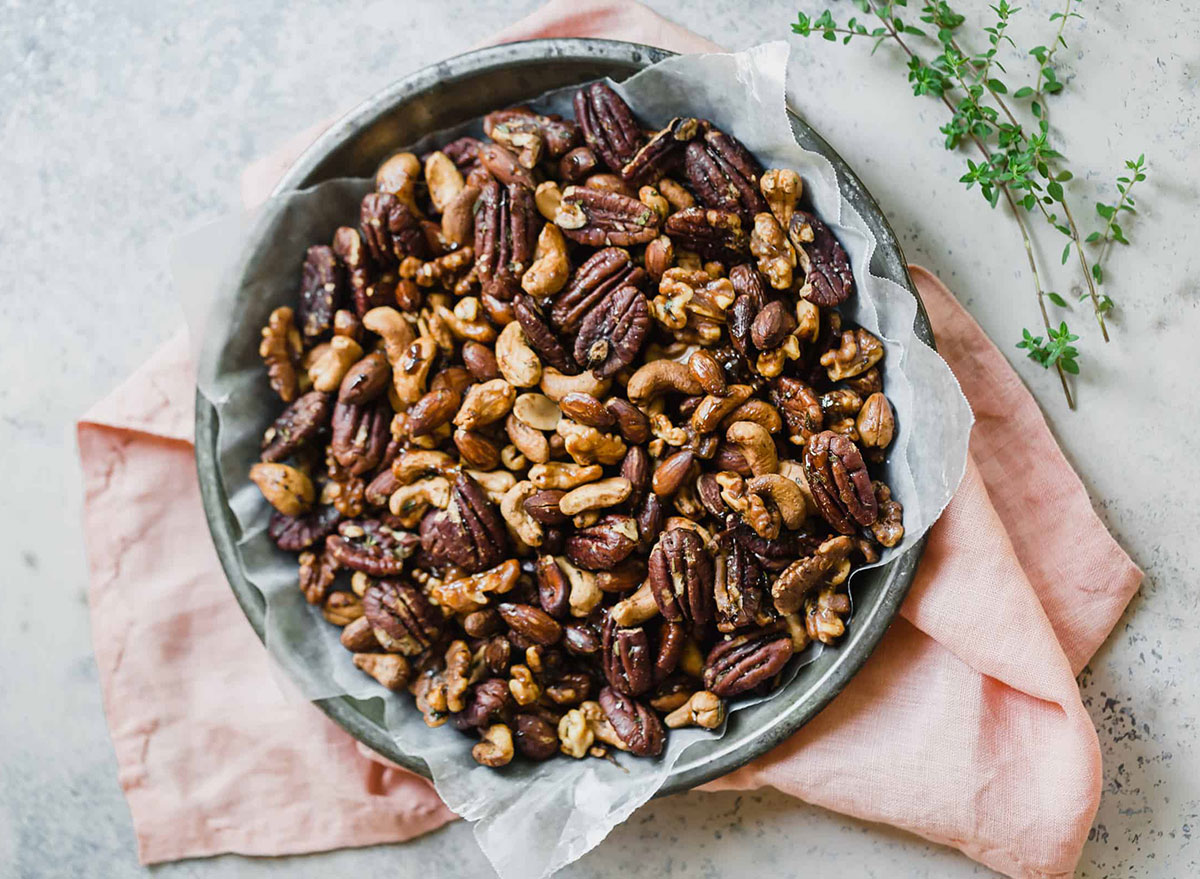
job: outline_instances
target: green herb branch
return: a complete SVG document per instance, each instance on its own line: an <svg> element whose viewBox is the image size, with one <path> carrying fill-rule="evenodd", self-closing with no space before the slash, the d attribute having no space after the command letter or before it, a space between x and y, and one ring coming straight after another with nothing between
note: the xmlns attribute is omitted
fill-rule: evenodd
<svg viewBox="0 0 1200 879"><path fill-rule="evenodd" d="M1105 317L1113 308L1113 300L1097 290L1103 279L1102 264L1113 242L1128 243L1117 219L1122 211L1133 212L1132 185L1145 178L1144 157L1125 164L1133 176L1117 178L1120 198L1115 205L1097 204L1097 212L1108 224L1085 239L1099 250L1089 270L1084 244L1063 184L1074 178L1063 155L1051 145L1046 99L1064 90L1053 63L1057 49L1067 45L1063 34L1068 20L1082 18L1077 10L1080 0L1065 0L1064 8L1048 18L1058 26L1050 46L1036 46L1026 54L1037 62L1036 83L1011 90L1000 77L1008 73L1000 56L1004 48L1017 49L1007 32L1012 18L1020 9L1003 0L991 7L996 20L980 30L986 35L987 48L976 53L964 48L966 19L943 0L922 3L919 19L928 29L903 21L898 10L908 7L907 0L852 0L859 9L879 21L872 28L854 16L841 27L828 9L814 19L801 12L791 29L798 34L847 43L858 37L873 40L872 55L885 43L892 43L908 57L907 72L914 94L936 96L950 112L950 120L940 127L946 149L955 150L968 141L978 149L983 161L967 160L967 172L959 179L969 189L976 186L994 208L1002 196L1012 211L1029 263L1045 336L1034 336L1027 328L1018 344L1036 364L1057 369L1069 407L1075 408L1066 374L1078 374L1078 350L1070 344L1078 339L1062 321L1054 328L1045 301L1063 309L1071 307L1061 295L1044 289L1025 214L1038 210L1046 222L1068 239L1061 256L1064 266L1074 249L1087 290L1079 300L1089 300L1103 339L1109 341ZM904 38L911 36L933 43L940 51L930 59L913 49ZM1026 101L1034 123L1028 131L1005 96L1015 101Z"/></svg>

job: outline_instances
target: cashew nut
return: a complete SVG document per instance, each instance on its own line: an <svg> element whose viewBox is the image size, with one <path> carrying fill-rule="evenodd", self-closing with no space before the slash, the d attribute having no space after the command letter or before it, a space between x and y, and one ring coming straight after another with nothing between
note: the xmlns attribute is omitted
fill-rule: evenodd
<svg viewBox="0 0 1200 879"><path fill-rule="evenodd" d="M725 396L707 395L693 411L690 424L696 433L705 434L716 430L725 418L749 400L754 388L748 385L736 384L728 387Z"/></svg>
<svg viewBox="0 0 1200 879"><path fill-rule="evenodd" d="M397 360L391 361L391 348L386 348L393 371L393 386L397 399L405 406L418 402L425 393L428 375L438 351L437 342L430 336L424 335L417 338L408 346Z"/></svg>
<svg viewBox="0 0 1200 879"><path fill-rule="evenodd" d="M727 427L738 421L750 421L758 424L772 434L779 432L782 428L783 422L778 410L771 404L764 400L756 398L747 400L722 419L722 426Z"/></svg>
<svg viewBox="0 0 1200 879"><path fill-rule="evenodd" d="M603 599L603 594L597 585L595 573L578 568L563 556L556 556L555 559L566 576L570 587L568 602L571 615L578 617L587 617Z"/></svg>
<svg viewBox="0 0 1200 879"><path fill-rule="evenodd" d="M456 465L455 460L449 455L443 452L434 450L409 450L397 457L391 466L392 475L403 485L407 485L422 477L437 475L445 476L451 472Z"/></svg>
<svg viewBox="0 0 1200 879"><path fill-rule="evenodd" d="M377 191L393 193L410 208L416 208L415 197L416 183L421 172L421 165L419 160L412 152L402 152L391 157L381 164L376 173L375 181Z"/></svg>
<svg viewBox="0 0 1200 879"><path fill-rule="evenodd" d="M505 470L482 471L476 470L466 470L467 475L471 476L480 486L489 499L494 503L498 504L504 495L516 482L516 477L511 471Z"/></svg>
<svg viewBox="0 0 1200 879"><path fill-rule="evenodd" d="M535 191L535 203L539 212L552 225L555 216L561 203L562 193L561 189L556 181L547 181L539 183Z"/></svg>
<svg viewBox="0 0 1200 879"><path fill-rule="evenodd" d="M778 510L786 527L793 530L799 528L809 513L808 505L803 493L797 484L790 479L776 473L753 477L747 485L747 493L769 496Z"/></svg>
<svg viewBox="0 0 1200 879"><path fill-rule="evenodd" d="M405 657L399 654L387 653L355 653L352 658L355 666L372 677L385 687L396 692L402 688L409 678L409 665Z"/></svg>
<svg viewBox="0 0 1200 879"><path fill-rule="evenodd" d="M411 323L395 308L384 306L374 308L365 313L361 321L364 328L382 337L385 344L385 352L390 364L394 365L399 362L416 337Z"/></svg>
<svg viewBox="0 0 1200 879"><path fill-rule="evenodd" d="M260 462L250 468L249 477L258 487L266 500L283 515L296 516L308 511L315 498L315 491L309 476L302 471L285 464Z"/></svg>
<svg viewBox="0 0 1200 879"><path fill-rule="evenodd" d="M715 729L723 723L726 711L724 701L709 691L702 690L695 693L682 705L664 718L665 725L669 728L679 728L693 726L709 729Z"/></svg>
<svg viewBox="0 0 1200 879"><path fill-rule="evenodd" d="M549 442L544 434L521 421L515 414L510 412L505 425L507 434L512 443L525 457L530 463L544 463L548 461L550 453Z"/></svg>
<svg viewBox="0 0 1200 879"><path fill-rule="evenodd" d="M513 405L513 413L522 423L540 431L554 431L561 417L561 412L557 402L544 394L536 393L526 393L518 396Z"/></svg>
<svg viewBox="0 0 1200 879"><path fill-rule="evenodd" d="M548 462L544 464L535 464L529 471L529 478L539 490L550 489L569 490L598 479L603 475L603 468L598 465L582 465L565 462Z"/></svg>
<svg viewBox="0 0 1200 879"><path fill-rule="evenodd" d="M455 306L453 311L444 306L437 306L434 311L437 316L449 329L452 334L460 340L467 340L483 343L489 343L495 340L497 336L495 328L486 320L482 313L479 300L474 297L462 297Z"/></svg>
<svg viewBox="0 0 1200 879"><path fill-rule="evenodd" d="M647 580L634 592L614 605L611 610L611 616L618 626L626 627L639 625L659 614L659 609L650 584Z"/></svg>
<svg viewBox="0 0 1200 879"><path fill-rule="evenodd" d="M334 336L330 341L313 349L306 361L308 375L314 389L323 392L332 392L337 390L347 372L364 355L361 346L351 338L344 336Z"/></svg>
<svg viewBox="0 0 1200 879"><path fill-rule="evenodd" d="M622 477L613 477L584 485L568 492L559 499L559 508L564 515L572 516L585 511L602 509L616 505L627 499L632 491L632 485L629 479Z"/></svg>
<svg viewBox="0 0 1200 879"><path fill-rule="evenodd" d="M818 510L811 493L803 466L797 461L786 459L779 462L779 473L796 484L800 489L805 499L807 509L811 511Z"/></svg>
<svg viewBox="0 0 1200 879"><path fill-rule="evenodd" d="M469 388L461 406L453 421L456 426L466 430L473 430L500 420L512 409L516 396L515 390L505 379L495 379L490 381L474 385Z"/></svg>
<svg viewBox="0 0 1200 879"><path fill-rule="evenodd" d="M513 387L520 388L535 387L542 378L542 364L537 355L528 344L519 323L513 320L506 325L495 342L495 354L497 365L502 375Z"/></svg>
<svg viewBox="0 0 1200 879"><path fill-rule="evenodd" d="M465 183L461 173L450 158L442 151L434 151L425 160L424 171L430 198L437 213L442 213L464 187Z"/></svg>
<svg viewBox="0 0 1200 879"><path fill-rule="evenodd" d="M729 444L739 448L755 476L778 472L778 458L774 442L769 432L759 424L747 421L738 421L730 425L726 432L726 439Z"/></svg>
<svg viewBox="0 0 1200 879"><path fill-rule="evenodd" d="M536 299L542 300L556 294L562 289L569 277L570 267L565 240L558 226L551 222L544 225L537 242L533 260L521 280L522 289ZM539 196L542 191L541 185L538 190Z"/></svg>
<svg viewBox="0 0 1200 879"><path fill-rule="evenodd" d="M541 524L531 517L524 507L524 501L538 491L535 485L527 479L514 484L504 495L500 502L500 512L505 521L525 544L531 547L538 547L543 543L544 533Z"/></svg>
<svg viewBox="0 0 1200 879"><path fill-rule="evenodd" d="M672 360L663 359L644 364L631 376L626 389L628 399L637 406L646 406L658 393L673 392L689 395L696 395L702 393L703 389L698 380L694 377L686 364Z"/></svg>
<svg viewBox="0 0 1200 879"><path fill-rule="evenodd" d="M571 376L563 374L553 367L545 366L540 386L544 394L556 402L571 392L585 393L601 399L606 395L611 385L611 379L597 379L591 370L585 370L579 374Z"/></svg>
<svg viewBox="0 0 1200 879"><path fill-rule="evenodd" d="M514 748L511 730L507 725L501 723L490 726L482 733L482 741L472 748L472 756L478 763L493 768L506 765L512 760L514 753Z"/></svg>

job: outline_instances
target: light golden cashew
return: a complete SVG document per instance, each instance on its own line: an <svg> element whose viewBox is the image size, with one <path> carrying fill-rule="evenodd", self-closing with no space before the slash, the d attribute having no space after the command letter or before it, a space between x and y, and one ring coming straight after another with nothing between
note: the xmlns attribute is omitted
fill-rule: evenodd
<svg viewBox="0 0 1200 879"><path fill-rule="evenodd" d="M362 318L362 327L382 337L385 344L385 352L390 363L398 362L416 337L412 324L395 308L384 306L371 309Z"/></svg>
<svg viewBox="0 0 1200 879"><path fill-rule="evenodd" d="M754 390L750 385L736 384L728 387L725 396L706 395L691 415L691 425L694 431L700 434L705 434L716 430L727 416L748 401Z"/></svg>
<svg viewBox="0 0 1200 879"><path fill-rule="evenodd" d="M586 465L598 463L608 465L614 465L621 462L626 452L626 445L623 439L617 434L604 433L596 428L580 424L565 418L559 421L555 431L563 438L567 452L576 463Z"/></svg>
<svg viewBox="0 0 1200 879"><path fill-rule="evenodd" d="M397 399L405 406L411 406L421 399L427 391L426 385L430 369L438 353L438 347L436 341L428 335L423 335L413 341L396 361L391 360L389 347L388 352L393 374L393 388Z"/></svg>
<svg viewBox="0 0 1200 879"><path fill-rule="evenodd" d="M549 442L543 433L523 423L510 411L505 424L506 432L512 444L528 461L536 464L548 462L550 453Z"/></svg>
<svg viewBox="0 0 1200 879"><path fill-rule="evenodd" d="M635 592L613 605L611 612L612 619L620 626L627 627L639 625L659 614L659 609L650 584L647 580Z"/></svg>
<svg viewBox="0 0 1200 879"><path fill-rule="evenodd" d="M774 442L769 432L760 425L750 421L739 421L730 425L726 432L726 441L739 448L755 476L776 473L778 469L778 458Z"/></svg>
<svg viewBox="0 0 1200 879"><path fill-rule="evenodd" d="M790 479L776 473L753 477L747 484L747 493L770 497L781 516L785 527L793 530L799 528L810 512L808 505L803 493L797 484Z"/></svg>
<svg viewBox="0 0 1200 879"><path fill-rule="evenodd" d="M311 506L315 498L315 491L309 476L302 471L285 464L260 462L250 468L249 477L260 490L266 500L277 510L284 515L297 516L307 511Z"/></svg>
<svg viewBox="0 0 1200 879"><path fill-rule="evenodd" d="M371 586L373 582L369 576L363 572L359 571L354 571L351 577L351 584L352 590L360 599L364 596L367 589Z"/></svg>
<svg viewBox="0 0 1200 879"><path fill-rule="evenodd" d="M352 658L354 665L372 677L386 688L397 691L403 688L409 677L409 665L405 657L399 654L383 653L355 653Z"/></svg>
<svg viewBox="0 0 1200 879"><path fill-rule="evenodd" d="M495 768L506 765L512 760L514 753L514 748L511 730L507 725L501 723L490 726L482 733L482 741L472 748L472 755L475 760L482 765Z"/></svg>
<svg viewBox="0 0 1200 879"><path fill-rule="evenodd" d="M603 468L598 465L582 465L566 462L548 462L544 464L535 464L529 471L529 478L539 490L550 489L570 490L598 479L603 475Z"/></svg>
<svg viewBox="0 0 1200 879"><path fill-rule="evenodd" d="M565 240L558 226L552 223L546 223L539 235L532 263L521 279L522 289L536 299L543 300L559 292L565 285L569 277L570 267Z"/></svg>
<svg viewBox="0 0 1200 879"><path fill-rule="evenodd" d="M347 372L364 355L361 346L351 338L344 336L334 336L330 341L314 349L306 363L308 375L314 389L328 393L337 390Z"/></svg>
<svg viewBox="0 0 1200 879"><path fill-rule="evenodd" d="M542 544L544 536L542 525L530 516L524 506L524 501L539 491L531 481L524 480L514 484L504 495L500 502L500 512L505 521L525 544L531 547L537 547Z"/></svg>
<svg viewBox="0 0 1200 879"><path fill-rule="evenodd" d="M518 396L514 402L513 413L523 424L540 431L554 431L561 417L561 411L557 403L549 397L540 393L526 393Z"/></svg>
<svg viewBox="0 0 1200 879"><path fill-rule="evenodd" d="M546 181L537 185L535 192L535 203L539 212L548 222L548 226L553 226L553 222L561 203L562 192L557 182L553 181Z"/></svg>
<svg viewBox="0 0 1200 879"><path fill-rule="evenodd" d="M693 726L709 729L716 729L724 721L726 710L725 702L710 691L702 690L695 693L682 705L664 718L665 725L669 728L679 728Z"/></svg>
<svg viewBox="0 0 1200 879"><path fill-rule="evenodd" d="M402 152L391 157L380 165L375 177L377 191L393 193L410 208L416 209L415 194L416 185L421 173L421 165L419 160L412 152Z"/></svg>
<svg viewBox="0 0 1200 879"><path fill-rule="evenodd" d="M458 412L452 421L455 425L465 430L473 430L493 423L505 417L512 408L516 398L516 391L505 379L495 379L470 386Z"/></svg>
<svg viewBox="0 0 1200 879"><path fill-rule="evenodd" d="M611 379L597 379L591 370L585 370L578 375L570 376L563 374L553 367L545 366L540 386L544 394L556 403L569 393L575 392L584 393L603 399L611 386Z"/></svg>
<svg viewBox="0 0 1200 879"><path fill-rule="evenodd" d="M554 558L566 576L570 587L568 602L571 615L578 617L587 617L603 599L603 593L598 587L595 573L577 567L562 555Z"/></svg>
<svg viewBox="0 0 1200 879"><path fill-rule="evenodd" d="M467 475L471 476L480 486L489 499L494 503L498 504L504 495L517 481L515 476L511 471L498 469L493 471L466 470Z"/></svg>
<svg viewBox="0 0 1200 879"><path fill-rule="evenodd" d="M818 509L811 493L803 466L798 461L786 459L779 462L779 473L795 483L800 489L805 499L807 509L814 512Z"/></svg>
<svg viewBox="0 0 1200 879"><path fill-rule="evenodd" d="M498 368L505 379L515 388L525 388L537 386L542 376L542 364L537 355L528 344L520 325L516 320L506 325L495 342L495 355Z"/></svg>
<svg viewBox="0 0 1200 879"><path fill-rule="evenodd" d="M501 450L500 455L500 461L503 466L509 470L515 472L523 470L527 468L529 463L525 456L515 445L510 443L505 445Z"/></svg>
<svg viewBox="0 0 1200 879"><path fill-rule="evenodd" d="M629 479L622 477L613 477L588 484L567 492L559 501L559 508L564 515L572 516L586 511L603 509L620 503L627 499L632 491L632 485Z"/></svg>
<svg viewBox="0 0 1200 879"><path fill-rule="evenodd" d="M479 300L474 297L464 297L458 301L453 311L444 306L436 307L435 312L438 317L456 338L461 341L469 340L485 344L493 342L497 336L496 330L483 315Z"/></svg>
<svg viewBox="0 0 1200 879"><path fill-rule="evenodd" d="M449 505L451 492L450 482L444 477L438 476L420 480L408 485L402 486L393 493L389 499L389 510L396 516L400 518L403 525L408 528L415 527L431 505L445 510Z"/></svg>
<svg viewBox="0 0 1200 879"><path fill-rule="evenodd" d="M696 395L702 393L703 389L698 380L694 377L686 364L677 361L663 359L644 364L631 376L626 389L628 399L638 407L648 405L654 397L662 393L671 392L689 395Z"/></svg>
<svg viewBox="0 0 1200 879"><path fill-rule="evenodd" d="M456 462L449 454L434 450L408 450L397 457L391 466L392 475L403 485L407 485L423 477L449 474L456 466Z"/></svg>
<svg viewBox="0 0 1200 879"><path fill-rule="evenodd" d="M442 213L464 187L465 183L461 173L450 158L442 151L435 151L425 158L424 172L430 198L437 213Z"/></svg>

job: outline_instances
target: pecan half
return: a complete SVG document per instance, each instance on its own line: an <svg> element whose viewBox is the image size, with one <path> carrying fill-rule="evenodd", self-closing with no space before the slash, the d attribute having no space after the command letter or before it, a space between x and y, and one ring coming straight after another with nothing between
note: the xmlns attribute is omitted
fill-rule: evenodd
<svg viewBox="0 0 1200 879"><path fill-rule="evenodd" d="M497 510L474 479L460 472L454 483L450 507L445 511L435 515L435 523L429 527L437 530L429 538L448 560L467 573L475 573L499 565L508 556L508 538L504 523ZM422 546L426 544L426 523L422 521Z"/></svg>
<svg viewBox="0 0 1200 879"><path fill-rule="evenodd" d="M299 516L288 516L277 511L273 512L268 525L268 535L281 550L297 552L304 550L333 533L342 517L335 507L326 505L317 507L310 512Z"/></svg>
<svg viewBox="0 0 1200 879"><path fill-rule="evenodd" d="M645 244L659 235L660 218L657 212L637 199L614 192L583 186L568 186L564 192L555 220L567 238L585 245L596 247Z"/></svg>
<svg viewBox="0 0 1200 879"><path fill-rule="evenodd" d="M674 169L682 157L685 146L696 137L701 127L700 121L692 117L674 117L663 130L658 132L625 164L620 173L625 180L634 185L653 183Z"/></svg>
<svg viewBox="0 0 1200 879"><path fill-rule="evenodd" d="M415 656L432 645L439 635L441 627L441 615L417 588L391 580L382 580L369 587L363 597L363 610L376 638L386 651Z"/></svg>
<svg viewBox="0 0 1200 879"><path fill-rule="evenodd" d="M643 141L641 130L628 105L613 89L603 82L596 82L579 90L574 97L575 114L587 144L605 163L613 172L619 172L635 156Z"/></svg>
<svg viewBox="0 0 1200 879"><path fill-rule="evenodd" d="M406 560L416 548L417 538L410 533L397 531L374 519L343 521L338 527L338 534L329 536L326 541L327 548L340 564L350 569L363 572L373 577L390 577L400 575Z"/></svg>
<svg viewBox="0 0 1200 879"><path fill-rule="evenodd" d="M771 400L780 411L788 428L789 434L806 442L813 434L822 430L824 419L824 413L817 394L808 384L797 378L783 376L773 382L770 393Z"/></svg>
<svg viewBox="0 0 1200 879"><path fill-rule="evenodd" d="M335 460L353 476L360 476L372 470L380 464L388 444L392 411L389 403L385 399L372 404L362 405L340 402L335 404L332 416L332 436L331 445Z"/></svg>
<svg viewBox="0 0 1200 879"><path fill-rule="evenodd" d="M765 596L767 581L765 573L752 553L741 543L728 534L721 538L721 557L717 560L714 593L718 629L724 633L754 625L763 625L769 621L771 615L767 612Z"/></svg>
<svg viewBox="0 0 1200 879"><path fill-rule="evenodd" d="M706 659L703 675L705 688L718 696L725 698L749 691L769 682L781 671L793 653L793 643L787 631L774 628L765 628L721 641L711 650Z"/></svg>
<svg viewBox="0 0 1200 879"><path fill-rule="evenodd" d="M813 436L806 445L803 461L805 473L811 493L821 515L836 530L843 534L855 534L857 525L870 526L878 519L878 504L861 454L857 446L848 438L827 430Z"/></svg>
<svg viewBox="0 0 1200 879"><path fill-rule="evenodd" d="M603 571L612 569L626 559L637 546L637 526L630 517L609 514L593 526L579 530L566 541L566 553L571 562L590 571Z"/></svg>
<svg viewBox="0 0 1200 879"><path fill-rule="evenodd" d="M567 375L578 374L580 370L568 350L560 341L558 333L547 319L541 307L534 298L521 292L513 300L514 316L519 324L529 345L539 356L544 363Z"/></svg>
<svg viewBox="0 0 1200 879"><path fill-rule="evenodd" d="M714 611L714 572L712 558L699 535L691 529L674 529L662 534L650 555L648 569L649 580L655 601L664 619L684 621L697 630L712 619Z"/></svg>
<svg viewBox="0 0 1200 879"><path fill-rule="evenodd" d="M651 324L650 311L645 298L636 287L624 286L612 292L593 308L584 320L575 342L575 359L583 368L590 369L599 378L608 378L633 363L645 343Z"/></svg>
<svg viewBox="0 0 1200 879"><path fill-rule="evenodd" d="M282 461L296 453L328 423L332 409L330 395L317 391L313 391L304 395L291 404L263 434L260 460L268 462Z"/></svg>
<svg viewBox="0 0 1200 879"><path fill-rule="evenodd" d="M532 262L541 223L530 188L518 183L503 186L494 180L490 180L483 186L477 209L474 234L475 267L484 294L507 303L519 292L521 278Z"/></svg>
<svg viewBox="0 0 1200 879"><path fill-rule="evenodd" d="M335 312L344 305L346 293L346 280L343 268L331 247L322 245L308 248L302 271L297 314L302 332L307 339L315 339L332 331Z"/></svg>
<svg viewBox="0 0 1200 879"><path fill-rule="evenodd" d="M596 252L578 267L565 289L557 298L551 310L550 319L563 332L569 334L577 332L584 319L608 295L621 287L630 286L640 289L644 286L647 277L645 271L633 263L628 251L613 246Z"/></svg>
<svg viewBox="0 0 1200 879"><path fill-rule="evenodd" d="M789 222L789 236L797 251L797 255L807 274L800 294L820 307L833 307L845 302L854 292L854 281L848 255L826 224L810 213L797 209Z"/></svg>
<svg viewBox="0 0 1200 879"><path fill-rule="evenodd" d="M635 756L656 756L661 753L665 738L664 728L656 714L646 706L610 687L606 687L599 693L599 703L606 719L620 738Z"/></svg>
<svg viewBox="0 0 1200 879"><path fill-rule="evenodd" d="M736 261L744 258L748 252L749 240L740 216L736 212L700 207L694 207L678 211L667 218L664 228L665 232L677 246L694 251L707 259Z"/></svg>
<svg viewBox="0 0 1200 879"><path fill-rule="evenodd" d="M756 214L769 209L759 190L758 181L762 167L738 140L718 130L710 129L703 138L690 142L685 150L684 167L686 176L700 202L706 207L740 213L747 221Z"/></svg>
<svg viewBox="0 0 1200 879"><path fill-rule="evenodd" d="M484 131L487 136L517 153L521 164L527 168L534 168L543 155L558 159L580 143L580 128L574 123L556 116L543 116L525 107L518 107L489 113L483 120Z"/></svg>
<svg viewBox="0 0 1200 879"><path fill-rule="evenodd" d="M604 625L602 639L604 673L611 687L627 695L636 696L648 691L654 684L654 665L648 636L643 626L625 627L618 626L612 618L608 617Z"/></svg>

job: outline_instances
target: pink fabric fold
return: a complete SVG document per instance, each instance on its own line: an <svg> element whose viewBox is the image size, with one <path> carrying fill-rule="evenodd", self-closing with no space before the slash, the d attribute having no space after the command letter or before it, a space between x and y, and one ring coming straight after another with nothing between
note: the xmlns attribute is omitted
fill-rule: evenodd
<svg viewBox="0 0 1200 879"><path fill-rule="evenodd" d="M1141 580L1141 573L1105 530L1033 400L1005 359L947 289L925 269L911 267L940 346L976 412L970 463L959 492L933 529L911 594L875 654L837 699L800 732L765 757L711 785L713 789L770 786L831 809L895 826L948 845L1009 876L1060 877L1072 874L1099 802L1101 773L1097 736L1080 699L1074 677L1109 633ZM79 422L77 434L84 479L93 635L107 717L143 863L219 853L285 854L408 839L454 818L425 781L372 759L317 709L282 696L274 682L266 655L232 596L212 548L201 507L190 440L194 383L185 337L181 333ZM555 0L497 37L500 42L543 36L599 36L648 42L678 51L707 51L716 47L632 1ZM294 154L318 131L248 171L242 189L251 202L266 192Z"/></svg>

